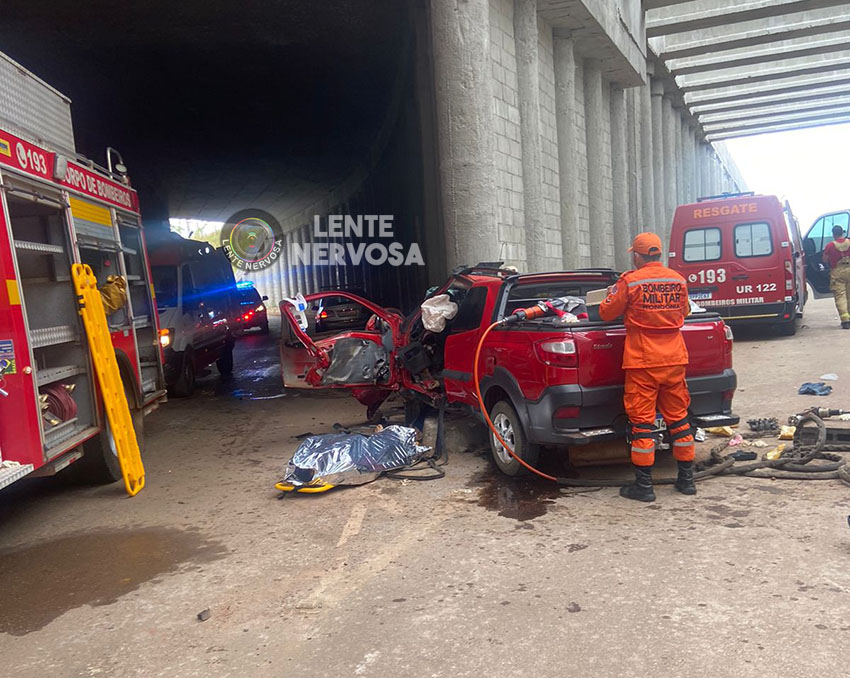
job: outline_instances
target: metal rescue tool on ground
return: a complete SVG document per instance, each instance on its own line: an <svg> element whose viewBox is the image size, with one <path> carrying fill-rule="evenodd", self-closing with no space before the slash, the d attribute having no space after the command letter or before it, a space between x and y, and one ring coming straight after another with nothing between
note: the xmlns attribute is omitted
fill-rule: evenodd
<svg viewBox="0 0 850 678"><path fill-rule="evenodd" d="M123 385L110 335L102 300L93 271L88 265L74 264L72 268L72 276L80 313L84 323L90 351L94 365L114 446L120 465L127 493L134 497L145 485L145 473Z"/></svg>

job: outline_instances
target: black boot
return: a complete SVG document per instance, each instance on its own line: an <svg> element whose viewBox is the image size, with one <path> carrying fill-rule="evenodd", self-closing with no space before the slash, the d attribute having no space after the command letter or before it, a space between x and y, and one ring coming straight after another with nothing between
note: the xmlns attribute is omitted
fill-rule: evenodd
<svg viewBox="0 0 850 678"><path fill-rule="evenodd" d="M678 461L678 474L677 479L674 485L675 489L685 495L694 495L697 493L694 481L693 468L693 461Z"/></svg>
<svg viewBox="0 0 850 678"><path fill-rule="evenodd" d="M842 321L841 324L841 328L844 329L850 329L850 321Z"/></svg>
<svg viewBox="0 0 850 678"><path fill-rule="evenodd" d="M656 497L653 490L651 472L653 467L634 466L635 472L635 482L620 488L620 495L627 498L644 502L651 502L655 501Z"/></svg>

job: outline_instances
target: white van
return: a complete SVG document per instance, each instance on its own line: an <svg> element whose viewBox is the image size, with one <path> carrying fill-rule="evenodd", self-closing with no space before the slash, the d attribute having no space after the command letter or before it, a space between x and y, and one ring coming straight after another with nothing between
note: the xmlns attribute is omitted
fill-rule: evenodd
<svg viewBox="0 0 850 678"><path fill-rule="evenodd" d="M221 376L229 376L233 368L233 350L237 328L238 294L232 268L229 261L221 249L217 249L204 242L187 240L171 232L149 238L150 260L160 324L162 331L161 341L164 351L166 382L172 395L179 397L191 395L197 374L215 362Z"/></svg>

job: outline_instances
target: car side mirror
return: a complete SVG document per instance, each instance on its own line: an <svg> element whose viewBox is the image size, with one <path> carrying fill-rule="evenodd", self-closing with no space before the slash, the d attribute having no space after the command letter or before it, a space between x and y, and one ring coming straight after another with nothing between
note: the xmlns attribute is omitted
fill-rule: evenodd
<svg viewBox="0 0 850 678"><path fill-rule="evenodd" d="M261 298L262 301L266 301L270 298L266 295L263 295Z"/></svg>
<svg viewBox="0 0 850 678"><path fill-rule="evenodd" d="M806 237L803 241L803 249L807 256L814 256L816 253L816 246L814 241L812 238Z"/></svg>

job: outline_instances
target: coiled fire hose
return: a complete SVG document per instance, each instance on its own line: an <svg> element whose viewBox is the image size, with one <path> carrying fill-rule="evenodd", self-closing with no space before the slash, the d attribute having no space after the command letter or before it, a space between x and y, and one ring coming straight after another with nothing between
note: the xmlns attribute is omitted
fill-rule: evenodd
<svg viewBox="0 0 850 678"><path fill-rule="evenodd" d="M735 460L730 454L720 455L721 451L728 448L726 441L712 450L709 459L696 467L702 469L694 472L694 480L701 480L712 476L729 474L782 479L839 479L850 486L850 462L835 454L830 454L826 451L850 451L850 443L826 443L826 427L822 419L814 412L810 411L797 416L797 431L793 448L777 460L765 459L735 466ZM534 467L521 458L503 438L493 424L481 393L479 365L480 353L487 336L495 328L544 314L531 315L527 312L531 309L523 309L502 320L492 323L482 334L475 351L473 366L473 382L481 413L492 434L513 459L533 474L562 486L583 487L618 487L624 485L623 481L607 479L578 479L552 476ZM814 444L803 445L803 429L807 421L817 426L817 437ZM653 479L653 484L659 485L674 484L676 477ZM823 459L830 463L808 465L813 459Z"/></svg>
<svg viewBox="0 0 850 678"><path fill-rule="evenodd" d="M66 385L61 383L55 383L42 387L41 394L45 397L46 411L61 422L67 421L73 418L77 415L77 405L70 394Z"/></svg>

